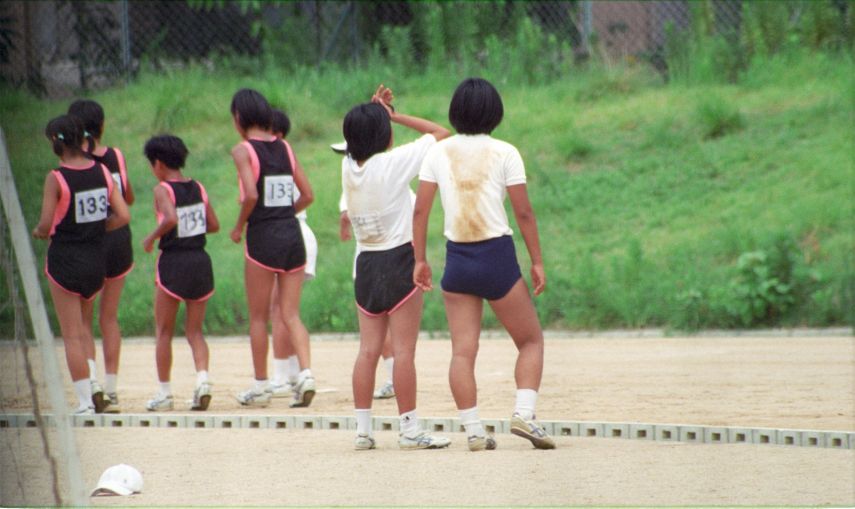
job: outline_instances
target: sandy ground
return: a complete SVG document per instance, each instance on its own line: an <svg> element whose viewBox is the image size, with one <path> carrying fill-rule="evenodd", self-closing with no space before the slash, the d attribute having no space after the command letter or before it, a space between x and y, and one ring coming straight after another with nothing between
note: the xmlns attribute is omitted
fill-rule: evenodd
<svg viewBox="0 0 855 509"><path fill-rule="evenodd" d="M441 451L399 451L394 432L378 432L378 451L353 452L351 431L102 428L76 430L86 482L93 487L104 468L124 461L142 470L146 483L143 495L92 499L96 505L618 505L759 505L855 505L855 451L748 445L693 445L629 440L558 437L556 451L536 451L526 442L510 435L499 435L497 452L468 453L463 434L451 433L452 447ZM542 419L760 426L855 431L855 340L851 337L762 338L694 338L592 339L549 339L546 346L546 368L537 412ZM313 342L313 367L320 391L310 409L289 409L286 400L276 400L266 409L243 409L232 397L252 380L249 346L245 341L211 340L211 375L215 385L211 414L261 413L276 414L351 415L350 374L358 343L351 341ZM35 460L41 453L35 430L0 430L0 505L50 503L44 465ZM481 416L487 418L508 418L513 406L514 347L508 339L482 340L477 371ZM417 359L420 416L456 416L446 377L451 344L446 340L420 341ZM139 413L156 388L152 341L128 341L123 349L119 395L125 412ZM0 346L0 403L3 411L28 410L21 358L9 346ZM188 346L176 340L173 374L177 411L184 411L195 380ZM394 400L375 403L375 415L397 415ZM29 497L20 499L21 483Z"/></svg>

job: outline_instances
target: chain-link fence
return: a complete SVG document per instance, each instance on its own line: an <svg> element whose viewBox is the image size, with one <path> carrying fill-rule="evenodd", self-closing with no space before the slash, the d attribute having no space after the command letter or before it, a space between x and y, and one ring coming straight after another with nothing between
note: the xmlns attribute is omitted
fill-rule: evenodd
<svg viewBox="0 0 855 509"><path fill-rule="evenodd" d="M786 1L699 0L641 1L422 2L380 1L227 2L220 0L94 2L96 1L7 1L0 3L0 77L52 97L128 79L141 68L162 68L194 61L212 65L227 59L230 65L318 65L324 62L358 61L374 55L383 58L403 41L411 61L419 63L457 59L484 60L490 51L508 45L532 44L532 53L542 52L543 58L553 58L550 51L566 66L588 59L646 61L667 75L669 62L700 37L719 38L739 60L746 53L777 50L795 30L802 44L852 46L852 4L846 0Z"/></svg>

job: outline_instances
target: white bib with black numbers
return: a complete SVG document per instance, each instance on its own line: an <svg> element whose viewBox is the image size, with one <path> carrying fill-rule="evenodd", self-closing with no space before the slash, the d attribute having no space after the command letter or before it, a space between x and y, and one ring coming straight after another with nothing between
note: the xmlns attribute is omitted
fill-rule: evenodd
<svg viewBox="0 0 855 509"><path fill-rule="evenodd" d="M268 175L264 177L264 207L285 207L293 205L293 198L294 180L292 175Z"/></svg>
<svg viewBox="0 0 855 509"><path fill-rule="evenodd" d="M78 224L94 222L107 219L108 203L108 192L107 188L97 188L95 189L74 193L75 219Z"/></svg>
<svg viewBox="0 0 855 509"><path fill-rule="evenodd" d="M205 203L199 203L195 204L176 208L178 218L177 233L177 237L182 238L191 237L204 234L206 233L206 208Z"/></svg>

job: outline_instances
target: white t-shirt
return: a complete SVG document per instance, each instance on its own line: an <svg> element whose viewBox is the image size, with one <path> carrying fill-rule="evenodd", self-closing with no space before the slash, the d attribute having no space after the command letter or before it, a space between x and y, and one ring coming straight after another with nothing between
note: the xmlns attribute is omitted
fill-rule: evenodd
<svg viewBox="0 0 855 509"><path fill-rule="evenodd" d="M476 242L513 234L503 204L508 186L526 183L524 164L518 150L512 145L484 134L476 135L464 135L458 134L436 144L428 153L423 162L419 175L419 180L438 184L444 213L444 235L450 240L456 242Z"/></svg>
<svg viewBox="0 0 855 509"><path fill-rule="evenodd" d="M350 156L342 159L342 186L345 206L353 229L358 251L374 251L387 250L412 241L412 218L413 206L409 184L416 176L426 153L437 142L433 135L427 134L415 141L372 156L360 167Z"/></svg>

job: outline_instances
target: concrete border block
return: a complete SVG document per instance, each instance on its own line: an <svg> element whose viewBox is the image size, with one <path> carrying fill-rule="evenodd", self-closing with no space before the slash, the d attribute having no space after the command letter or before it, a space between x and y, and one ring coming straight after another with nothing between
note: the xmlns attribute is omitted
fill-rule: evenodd
<svg viewBox="0 0 855 509"><path fill-rule="evenodd" d="M679 441L689 443L704 443L704 428L700 426L679 426Z"/></svg>
<svg viewBox="0 0 855 509"><path fill-rule="evenodd" d="M372 420L372 426L373 430L378 431L393 431L397 432L400 431L400 417L379 416L375 416Z"/></svg>
<svg viewBox="0 0 855 509"><path fill-rule="evenodd" d="M37 422L34 414L19 414L16 420L16 424L18 428L37 428Z"/></svg>
<svg viewBox="0 0 855 509"><path fill-rule="evenodd" d="M757 428L751 430L752 432L753 443L761 445L772 444L778 444L777 435L777 430L770 428Z"/></svg>
<svg viewBox="0 0 855 509"><path fill-rule="evenodd" d="M452 419L438 419L432 418L425 420L424 427L428 432L440 432L447 433L453 431L452 423Z"/></svg>
<svg viewBox="0 0 855 509"><path fill-rule="evenodd" d="M482 419L482 424L488 434L505 434L510 432L510 425L509 420L505 419Z"/></svg>
<svg viewBox="0 0 855 509"><path fill-rule="evenodd" d="M849 433L849 448L855 450L855 433Z"/></svg>
<svg viewBox="0 0 855 509"><path fill-rule="evenodd" d="M600 423L588 422L581 422L579 428L579 435L583 437L600 438L604 437L604 424Z"/></svg>
<svg viewBox="0 0 855 509"><path fill-rule="evenodd" d="M325 416L321 418L320 427L321 429L336 430L356 430L356 422L355 417L349 416Z"/></svg>
<svg viewBox="0 0 855 509"><path fill-rule="evenodd" d="M316 416L302 415L294 416L294 429L300 430L307 429L320 429L320 417Z"/></svg>
<svg viewBox="0 0 855 509"><path fill-rule="evenodd" d="M603 436L607 438L626 439L630 437L629 430L629 424L621 423L604 423L604 427Z"/></svg>
<svg viewBox="0 0 855 509"><path fill-rule="evenodd" d="M11 414L0 414L0 428L10 428L17 427L17 415Z"/></svg>
<svg viewBox="0 0 855 509"><path fill-rule="evenodd" d="M215 423L213 416L205 415L199 415L195 414L187 417L187 427L196 429L203 428L213 428Z"/></svg>
<svg viewBox="0 0 855 509"><path fill-rule="evenodd" d="M779 429L778 432L778 445L794 446L798 446L802 445L801 438L801 433L799 430L785 429Z"/></svg>
<svg viewBox="0 0 855 509"><path fill-rule="evenodd" d="M128 427L132 425L132 420L129 415L117 414L104 414L102 423L104 427Z"/></svg>
<svg viewBox="0 0 855 509"><path fill-rule="evenodd" d="M729 443L736 443L753 444L754 442L753 430L746 428L737 428L731 427L727 428L728 440Z"/></svg>
<svg viewBox="0 0 855 509"><path fill-rule="evenodd" d="M628 438L634 439L645 440L655 440L655 429L654 425L648 424L630 424L629 429Z"/></svg>
<svg viewBox="0 0 855 509"><path fill-rule="evenodd" d="M158 426L164 428L183 428L187 427L187 415L158 415Z"/></svg>
<svg viewBox="0 0 855 509"><path fill-rule="evenodd" d="M825 438L825 433L820 431L802 431L800 439L800 445L806 447L826 447Z"/></svg>
<svg viewBox="0 0 855 509"><path fill-rule="evenodd" d="M655 440L658 441L675 442L679 441L679 426L667 424L654 424L655 434Z"/></svg>
<svg viewBox="0 0 855 509"><path fill-rule="evenodd" d="M98 427L102 425L103 421L103 414L97 414L93 415L70 415L73 427ZM28 421L19 419L18 426L21 427L25 427Z"/></svg>
<svg viewBox="0 0 855 509"><path fill-rule="evenodd" d="M268 417L268 427L272 429L294 429L296 426L296 422L293 416L289 415L273 415Z"/></svg>
<svg viewBox="0 0 855 509"><path fill-rule="evenodd" d="M158 427L158 416L155 414L130 414L130 426L135 427Z"/></svg>
<svg viewBox="0 0 855 509"><path fill-rule="evenodd" d="M214 428L241 428L241 416L214 416Z"/></svg>
<svg viewBox="0 0 855 509"><path fill-rule="evenodd" d="M450 422L450 431L454 432L463 433L466 431L462 421L458 418L449 418ZM482 422L483 424L483 419Z"/></svg>
<svg viewBox="0 0 855 509"><path fill-rule="evenodd" d="M269 417L266 415L245 415L240 417L240 427L246 429L265 429L269 427Z"/></svg>
<svg viewBox="0 0 855 509"><path fill-rule="evenodd" d="M560 421L555 423L553 427L555 436L562 436L579 437L581 432L580 422L571 422L573 421L562 422Z"/></svg>
<svg viewBox="0 0 855 509"><path fill-rule="evenodd" d="M720 444L729 443L729 436L728 429L723 427L707 427L703 429L703 442L709 444Z"/></svg>
<svg viewBox="0 0 855 509"><path fill-rule="evenodd" d="M825 435L826 435L825 442L827 448L842 449L848 449L850 441L850 434L843 432L826 432Z"/></svg>

